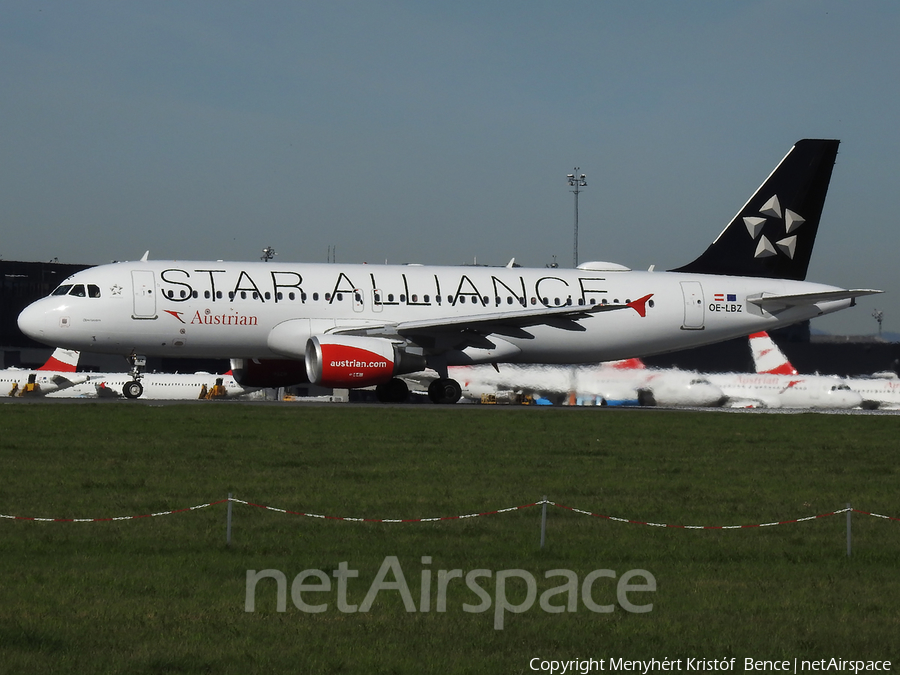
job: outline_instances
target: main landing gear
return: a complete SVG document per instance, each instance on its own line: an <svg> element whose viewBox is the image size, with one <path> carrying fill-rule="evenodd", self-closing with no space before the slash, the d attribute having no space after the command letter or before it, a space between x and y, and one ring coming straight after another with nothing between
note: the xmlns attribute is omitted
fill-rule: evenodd
<svg viewBox="0 0 900 675"><path fill-rule="evenodd" d="M441 378L433 381L429 384L428 391L428 397L433 403L440 404L452 404L458 402L461 397L461 388L458 382L452 379L446 378Z"/></svg>
<svg viewBox="0 0 900 675"><path fill-rule="evenodd" d="M137 355L132 352L128 358L131 367L130 374L133 380L126 382L123 386L123 395L129 399L137 399L143 394L143 386L140 381L143 375L141 370L146 364L146 357Z"/></svg>

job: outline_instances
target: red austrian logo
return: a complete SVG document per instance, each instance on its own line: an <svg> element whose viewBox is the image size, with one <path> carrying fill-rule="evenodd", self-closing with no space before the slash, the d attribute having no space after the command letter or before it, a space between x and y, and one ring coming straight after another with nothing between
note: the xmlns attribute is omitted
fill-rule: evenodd
<svg viewBox="0 0 900 675"><path fill-rule="evenodd" d="M236 312L230 313L213 314L210 309L206 309L203 313L196 311L189 322L183 318L183 312L168 310L163 310L184 324L199 325L251 326L258 326L258 316L244 315Z"/></svg>

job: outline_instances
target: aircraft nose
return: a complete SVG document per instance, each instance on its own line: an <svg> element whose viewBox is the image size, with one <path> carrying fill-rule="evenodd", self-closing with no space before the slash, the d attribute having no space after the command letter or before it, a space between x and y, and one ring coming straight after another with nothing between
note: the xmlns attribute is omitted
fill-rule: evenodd
<svg viewBox="0 0 900 675"><path fill-rule="evenodd" d="M41 342L45 334L45 318L43 310L38 306L39 301L28 306L19 314L17 322L22 333L31 338Z"/></svg>

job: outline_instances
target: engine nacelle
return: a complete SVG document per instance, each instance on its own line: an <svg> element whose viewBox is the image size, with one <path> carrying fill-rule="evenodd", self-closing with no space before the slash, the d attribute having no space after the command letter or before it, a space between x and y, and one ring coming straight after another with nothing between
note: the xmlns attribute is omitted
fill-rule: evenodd
<svg viewBox="0 0 900 675"><path fill-rule="evenodd" d="M357 336L321 335L311 337L307 342L305 359L307 375L311 383L327 387L338 387L357 388L386 383L396 375L424 370L426 365L424 356L410 354L389 339Z"/></svg>
<svg viewBox="0 0 900 675"><path fill-rule="evenodd" d="M234 379L242 386L248 387L275 388L307 383L305 363L297 360L260 359L232 359L231 363Z"/></svg>

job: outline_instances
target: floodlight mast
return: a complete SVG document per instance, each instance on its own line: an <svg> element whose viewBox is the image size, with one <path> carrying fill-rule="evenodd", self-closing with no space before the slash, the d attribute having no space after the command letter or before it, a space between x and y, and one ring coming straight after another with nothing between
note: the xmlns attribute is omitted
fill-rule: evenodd
<svg viewBox="0 0 900 675"><path fill-rule="evenodd" d="M572 192L575 196L574 225L573 263L573 267L577 268L578 264L578 226L579 222L578 201L578 197L580 192L580 188L587 186L586 175L577 173L580 171L579 167L574 167L574 173L567 175L568 185L575 188Z"/></svg>

